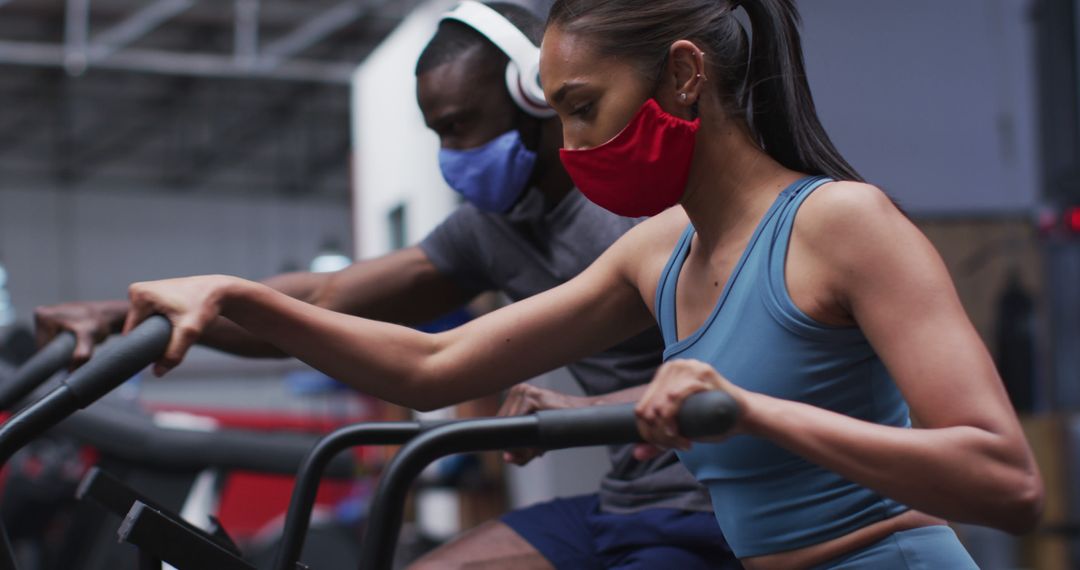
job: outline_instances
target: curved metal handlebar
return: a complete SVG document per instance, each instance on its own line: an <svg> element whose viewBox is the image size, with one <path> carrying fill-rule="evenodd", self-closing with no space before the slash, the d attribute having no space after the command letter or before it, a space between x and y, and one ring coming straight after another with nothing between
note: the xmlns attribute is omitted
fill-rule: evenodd
<svg viewBox="0 0 1080 570"><path fill-rule="evenodd" d="M152 415L126 405L120 405L105 400L74 414L57 425L53 431L94 447L104 456L137 466L157 470L197 472L210 467L228 470L241 470L294 475L321 436L316 434L290 431L260 431L231 428L200 430L166 427L157 424ZM342 454L331 463L329 473L337 477L351 477L355 472L353 458Z"/></svg>
<svg viewBox="0 0 1080 570"><path fill-rule="evenodd" d="M332 457L348 447L370 444L405 444L386 469L374 496L360 555L362 570L390 569L400 529L405 498L413 480L432 461L444 456L463 452L520 447L538 447L552 449L640 442L633 404L562 410L549 410L523 416L475 419L425 424L414 422L365 423L343 428L327 436L312 450L298 476L287 516L282 542L273 569L290 570L296 568L322 471ZM678 417L681 433L691 439L724 434L734 425L738 414L737 403L725 392L713 391L693 395L684 402Z"/></svg>
<svg viewBox="0 0 1080 570"><path fill-rule="evenodd" d="M62 370L70 364L76 345L76 338L73 333L65 331L59 334L45 346L19 367L9 380L0 386L0 410L10 410L56 373Z"/></svg>
<svg viewBox="0 0 1080 570"><path fill-rule="evenodd" d="M433 460L450 454L496 448L519 447L562 448L606 444L621 444L641 441L632 403L623 405L538 412L530 416L472 420L434 428L413 439L400 450L385 472L376 491L369 515L369 523L361 543L360 568L364 570L390 570L401 524L406 496L413 480ZM738 412L737 405L727 393L717 391L696 394L687 399L678 415L680 432L691 438L721 435L734 425Z"/></svg>

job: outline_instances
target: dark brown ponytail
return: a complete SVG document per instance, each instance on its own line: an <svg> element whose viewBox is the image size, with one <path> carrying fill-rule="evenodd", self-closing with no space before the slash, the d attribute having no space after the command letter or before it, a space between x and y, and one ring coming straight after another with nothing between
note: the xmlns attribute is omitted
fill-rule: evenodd
<svg viewBox="0 0 1080 570"><path fill-rule="evenodd" d="M750 100L751 124L766 152L788 168L813 174L824 174L837 179L862 181L861 177L842 156L830 140L818 117L807 79L798 28L799 16L793 0L742 0L741 5L748 14L753 30L747 85Z"/></svg>

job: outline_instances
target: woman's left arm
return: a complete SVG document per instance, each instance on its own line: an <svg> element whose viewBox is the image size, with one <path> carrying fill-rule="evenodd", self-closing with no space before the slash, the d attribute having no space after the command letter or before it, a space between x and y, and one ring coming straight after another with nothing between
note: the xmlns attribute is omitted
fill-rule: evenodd
<svg viewBox="0 0 1080 570"><path fill-rule="evenodd" d="M948 519L991 526L1020 534L1036 525L1042 509L1043 488L1040 474L990 355L966 315L945 266L928 240L879 190L862 184L836 183L822 188L808 198L797 218L792 240L816 265L813 273L824 276L826 296L855 319L891 374L919 424L912 430L870 423L816 407L740 390L713 371L696 364L670 365L688 370L667 381L667 392L690 393L701 387L719 387L733 391L745 411L739 430L743 433L764 437L820 465L916 509ZM653 430L652 441L664 440L665 420L671 413L661 398L645 396L638 409L644 425ZM666 443L686 444L668 437Z"/></svg>

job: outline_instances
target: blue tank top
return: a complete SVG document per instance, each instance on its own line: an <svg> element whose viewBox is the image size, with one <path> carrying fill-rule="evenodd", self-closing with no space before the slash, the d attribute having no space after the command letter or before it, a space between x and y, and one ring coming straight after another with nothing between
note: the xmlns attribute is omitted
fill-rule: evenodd
<svg viewBox="0 0 1080 570"><path fill-rule="evenodd" d="M789 400L795 400L882 425L910 427L907 405L878 357L859 328L827 326L809 317L796 306L788 294L784 274L786 256L795 214L805 198L829 179L813 177L800 180L784 190L761 220L720 295L716 306L702 327L684 339L677 340L675 301L676 284L695 230L688 226L660 277L655 306L666 347L664 359L695 359L708 363L730 381L749 390ZM679 457L689 469L710 490L717 520L734 553L741 558L776 553L820 543L906 511L907 507L806 460L762 438L741 435L717 444L696 443Z"/></svg>

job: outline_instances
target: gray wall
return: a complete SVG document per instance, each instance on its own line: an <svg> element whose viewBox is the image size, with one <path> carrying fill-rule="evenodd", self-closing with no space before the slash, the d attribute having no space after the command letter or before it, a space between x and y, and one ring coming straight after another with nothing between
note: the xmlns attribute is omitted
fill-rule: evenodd
<svg viewBox="0 0 1080 570"><path fill-rule="evenodd" d="M28 320L35 305L78 299L120 298L126 294L126 286L133 281L205 273L229 273L254 279L280 272L287 262L306 268L326 237L336 237L343 246L351 243L350 215L347 207L331 202L292 201L269 195L245 198L207 194L176 194L44 189L22 190L0 189L0 258L10 272L10 292L21 319Z"/></svg>
<svg viewBox="0 0 1080 570"><path fill-rule="evenodd" d="M1034 27L1030 20L1033 0L907 0L900 2L860 0L805 0L797 3L803 17L803 40L810 81L821 118L840 150L867 179L889 191L911 213L936 215L1013 213L1033 209L1038 199L1040 180L1036 169L1037 143L1036 135ZM522 0L538 7L551 5L550 0Z"/></svg>
<svg viewBox="0 0 1080 570"><path fill-rule="evenodd" d="M1037 155L1035 127L1033 27L1029 20L1032 0L909 0L902 2L854 0L813 0L799 3L804 22L804 44L810 81L822 120L842 152L870 180L888 190L912 213L946 214L996 213L1030 209L1037 201L1039 183L1034 160Z"/></svg>

